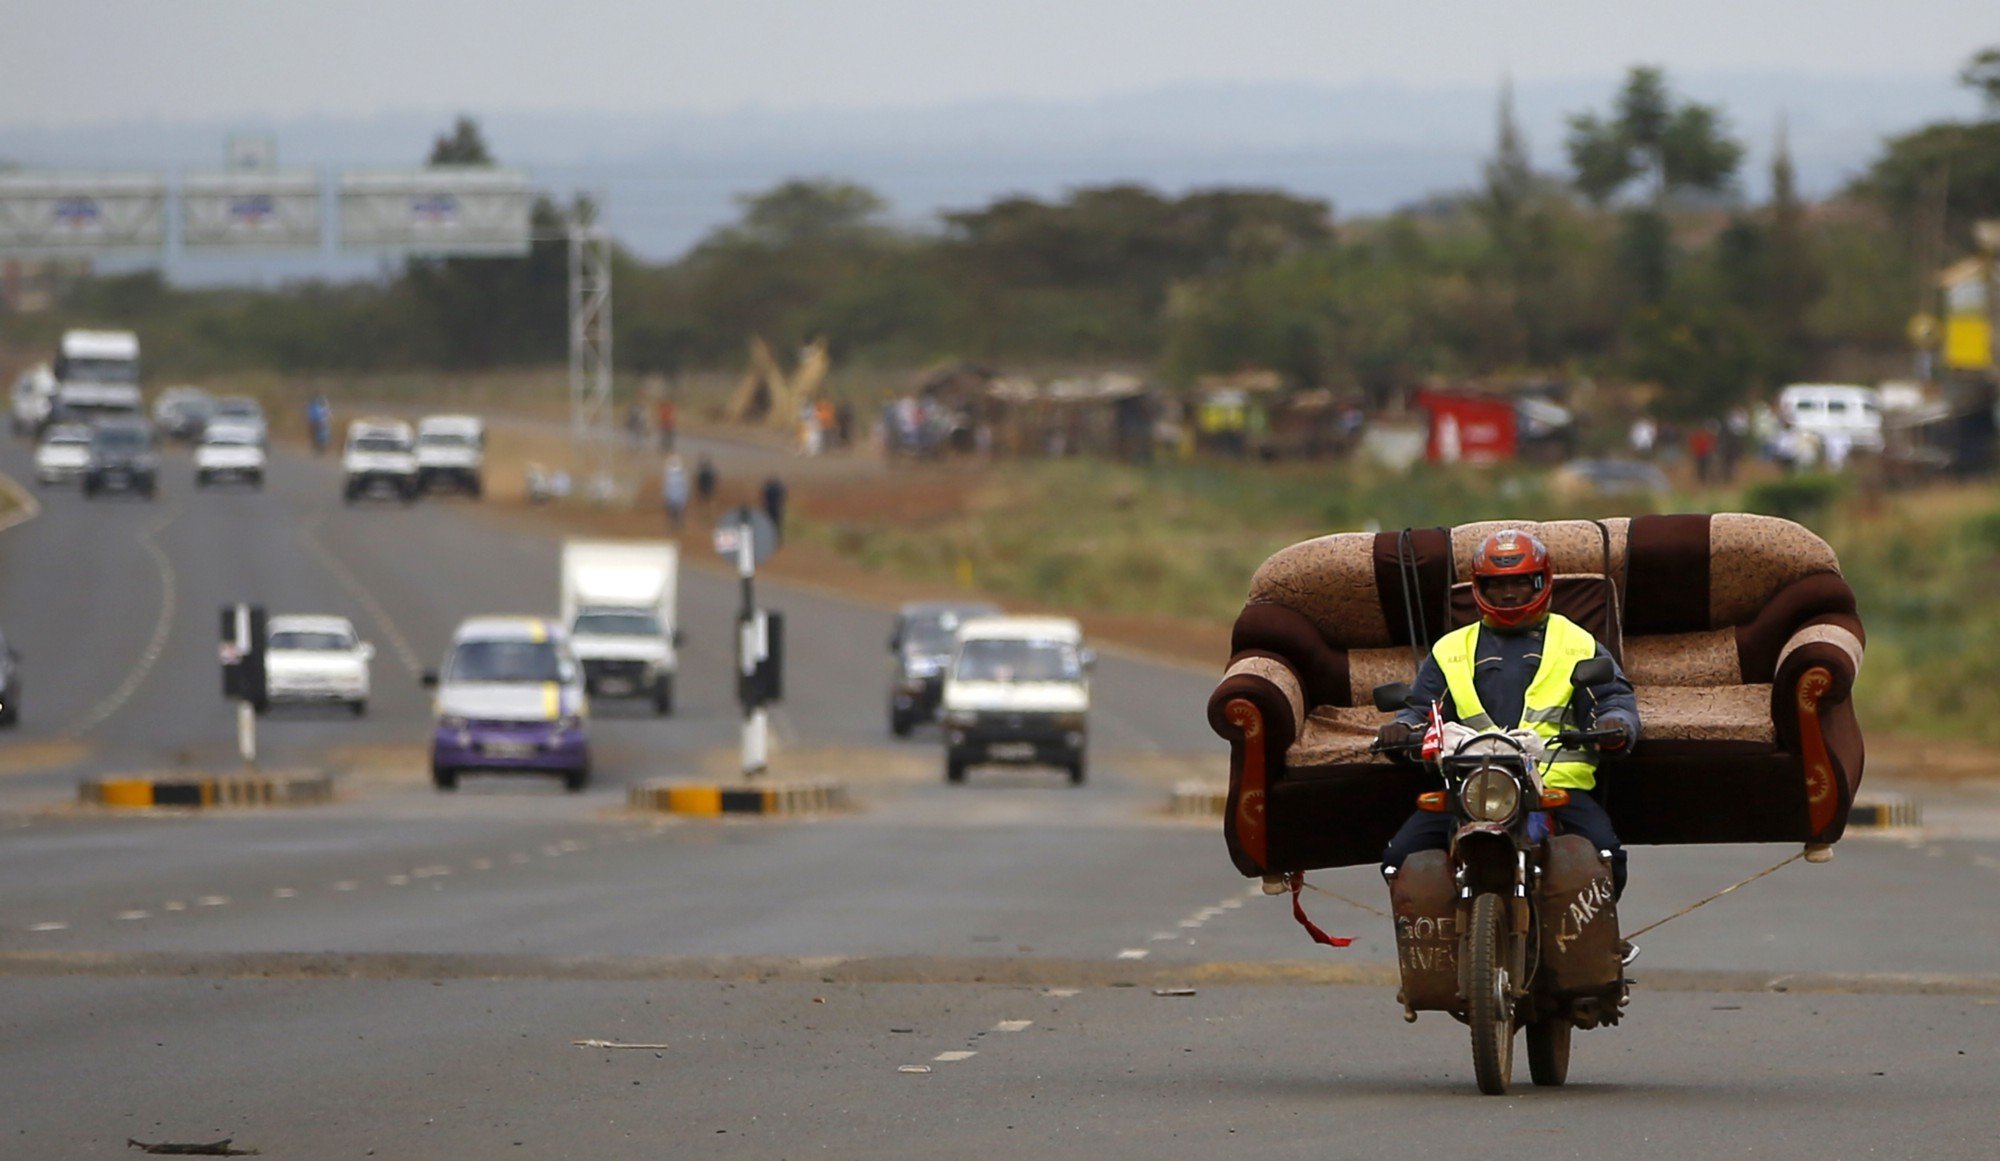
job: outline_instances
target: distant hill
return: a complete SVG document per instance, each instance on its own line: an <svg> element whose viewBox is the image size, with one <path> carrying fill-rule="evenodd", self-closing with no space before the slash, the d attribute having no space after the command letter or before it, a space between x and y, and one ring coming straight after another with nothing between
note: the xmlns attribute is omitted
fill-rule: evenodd
<svg viewBox="0 0 2000 1161"><path fill-rule="evenodd" d="M671 259L735 215L734 197L795 176L834 176L867 184L890 199L900 222L925 229L941 210L978 206L1012 192L1051 198L1079 185L1131 180L1172 191L1205 186L1272 186L1331 200L1342 217L1382 213L1437 192L1473 186L1494 139L1497 85L1481 84L1447 89L1191 84L1086 101L993 100L917 108L781 112L750 108L726 113L526 112L462 110L478 117L496 154L563 198L578 189L604 193L608 221L623 243L647 259ZM1934 119L1974 115L1977 102L1948 78L1691 75L1670 77L1680 94L1722 106L1749 150L1744 193L1762 197L1773 131L1783 112L1803 190L1813 196L1829 194L1873 159L1882 138ZM0 159L32 168L199 170L219 164L228 134L249 131L275 134L283 166L327 169L418 164L458 109L356 119L299 119L273 123L116 124L57 132L0 126ZM1560 171L1565 115L1606 106L1618 82L1613 78L1518 85L1514 101L1538 168ZM168 273L182 281L260 281L307 276L368 277L382 267L376 258L301 257L172 261Z"/></svg>

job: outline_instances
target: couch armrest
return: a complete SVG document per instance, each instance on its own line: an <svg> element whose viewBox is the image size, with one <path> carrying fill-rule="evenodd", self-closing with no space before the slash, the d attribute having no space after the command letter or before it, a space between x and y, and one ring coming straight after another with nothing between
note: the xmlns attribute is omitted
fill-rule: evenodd
<svg viewBox="0 0 2000 1161"><path fill-rule="evenodd" d="M1236 743L1242 737L1241 727L1230 720L1227 708L1229 701L1241 698L1251 701L1260 710L1269 745L1281 755L1296 739L1306 717L1307 705L1302 681L1289 663L1269 653L1246 653L1233 659L1209 700L1208 713L1211 726L1219 735Z"/></svg>
<svg viewBox="0 0 2000 1161"><path fill-rule="evenodd" d="M1262 875L1270 865L1265 815L1269 787L1283 776L1285 753L1296 737L1306 711L1303 685L1289 665L1270 654L1238 654L1211 697L1208 708L1211 727L1231 743L1230 780L1223 823L1225 841L1234 864L1246 876Z"/></svg>
<svg viewBox="0 0 2000 1161"><path fill-rule="evenodd" d="M1863 760L1861 738L1849 699L1863 656L1863 640L1844 625L1821 622L1802 627L1789 638L1780 653L1772 688L1773 720L1779 746L1798 755L1803 767L1808 824L1815 841L1828 842L1839 836L1860 780Z"/></svg>

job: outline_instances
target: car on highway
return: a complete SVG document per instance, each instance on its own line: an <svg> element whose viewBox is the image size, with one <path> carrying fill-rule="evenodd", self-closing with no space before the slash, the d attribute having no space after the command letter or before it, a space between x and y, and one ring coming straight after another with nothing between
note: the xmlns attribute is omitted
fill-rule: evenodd
<svg viewBox="0 0 2000 1161"><path fill-rule="evenodd" d="M10 401L10 423L12 432L17 436L37 433L43 429L53 412L57 387L57 382L49 365L41 364L24 371L13 383Z"/></svg>
<svg viewBox="0 0 2000 1161"><path fill-rule="evenodd" d="M157 493L158 455L153 428L143 419L116 418L100 420L92 427L88 462L82 477L82 492L88 498L113 489L134 492L151 500Z"/></svg>
<svg viewBox="0 0 2000 1161"><path fill-rule="evenodd" d="M904 604L900 609L887 646L895 660L889 695L888 719L890 732L899 738L909 735L917 724L935 719L945 672L958 625L975 618L1002 614L999 606L985 602L924 601Z"/></svg>
<svg viewBox="0 0 2000 1161"><path fill-rule="evenodd" d="M221 425L225 424L249 428L255 432L260 445L267 444L269 433L268 422L261 404L256 399L245 396L225 396L214 400L208 412L206 423Z"/></svg>
<svg viewBox="0 0 2000 1161"><path fill-rule="evenodd" d="M0 727L12 727L18 725L20 710L19 701L21 684L20 680L19 655L4 637L0 635Z"/></svg>
<svg viewBox="0 0 2000 1161"><path fill-rule="evenodd" d="M265 659L267 700L271 704L343 703L356 717L365 715L370 691L370 663L374 654L373 645L360 640L351 622L342 616L291 614L270 617L267 627Z"/></svg>
<svg viewBox="0 0 2000 1161"><path fill-rule="evenodd" d="M362 417L349 424L342 457L344 502L351 504L366 496L385 495L410 503L418 497L418 467L411 425L400 420Z"/></svg>
<svg viewBox="0 0 2000 1161"><path fill-rule="evenodd" d="M577 793L588 784L591 766L586 731L588 706L582 671L559 624L547 618L486 616L465 619L455 631L443 668L423 674L424 685L436 690L431 758L432 780L439 790L455 790L462 772L520 773L559 776L567 790Z"/></svg>
<svg viewBox="0 0 2000 1161"><path fill-rule="evenodd" d="M175 386L164 389L156 399L152 409L153 422L164 437L192 443L200 439L215 403L213 396L201 388L190 386Z"/></svg>
<svg viewBox="0 0 2000 1161"><path fill-rule="evenodd" d="M1037 616L1001 616L970 620L959 626L943 684L940 715L946 746L945 778L949 783L963 782L969 765L984 763L1041 764L1065 768L1073 785L1085 780L1088 719L1091 697L1089 674L1095 657L1084 645L1080 625L1072 618Z"/></svg>
<svg viewBox="0 0 2000 1161"><path fill-rule="evenodd" d="M78 423L65 423L51 426L44 433L34 453L35 474L38 485L46 486L80 479L89 467L91 432L89 425Z"/></svg>
<svg viewBox="0 0 2000 1161"><path fill-rule="evenodd" d="M420 418L415 426L419 489L427 493L447 489L462 491L476 500L482 496L485 429L482 419L466 415L434 415Z"/></svg>
<svg viewBox="0 0 2000 1161"><path fill-rule="evenodd" d="M266 452L254 429L245 426L219 423L207 426L193 454L196 487L201 488L228 481L247 483L253 488L261 488L266 470Z"/></svg>

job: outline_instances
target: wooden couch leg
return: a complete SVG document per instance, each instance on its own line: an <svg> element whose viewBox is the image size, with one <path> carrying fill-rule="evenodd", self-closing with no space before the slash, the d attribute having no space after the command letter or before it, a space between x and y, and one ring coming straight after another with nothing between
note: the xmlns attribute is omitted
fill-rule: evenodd
<svg viewBox="0 0 2000 1161"><path fill-rule="evenodd" d="M1815 666L1802 672L1796 687L1796 702L1799 713L1801 757L1803 761L1809 826L1814 837L1824 834L1831 825L1838 810L1839 795L1819 716L1819 701L1834 682L1828 669Z"/></svg>
<svg viewBox="0 0 2000 1161"><path fill-rule="evenodd" d="M1236 838L1244 853L1261 869L1269 869L1266 815L1267 771L1266 754L1267 735L1258 706L1246 699L1239 698L1230 700L1225 707L1225 719L1242 733L1236 804L1232 821Z"/></svg>

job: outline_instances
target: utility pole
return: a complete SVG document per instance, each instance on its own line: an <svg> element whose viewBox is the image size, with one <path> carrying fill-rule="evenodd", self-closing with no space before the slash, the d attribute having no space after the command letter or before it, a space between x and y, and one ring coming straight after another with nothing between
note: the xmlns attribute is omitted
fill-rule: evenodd
<svg viewBox="0 0 2000 1161"><path fill-rule="evenodd" d="M570 355L570 398L574 464L580 476L585 468L584 446L595 443L596 455L590 495L603 497L611 492L611 458L614 446L612 379L612 265L610 237L596 223L600 202L579 197L568 219Z"/></svg>

